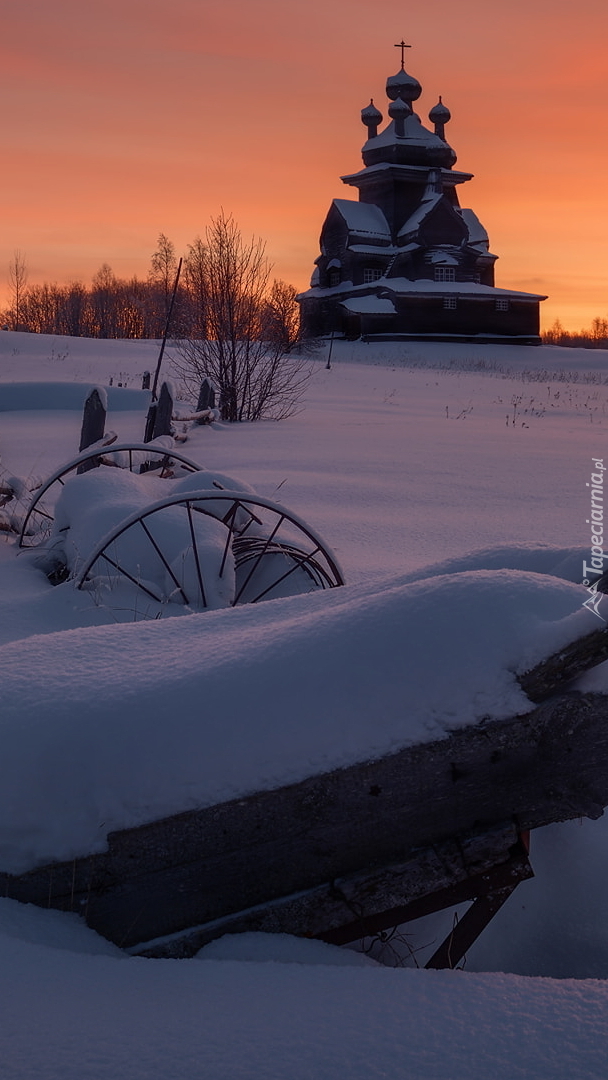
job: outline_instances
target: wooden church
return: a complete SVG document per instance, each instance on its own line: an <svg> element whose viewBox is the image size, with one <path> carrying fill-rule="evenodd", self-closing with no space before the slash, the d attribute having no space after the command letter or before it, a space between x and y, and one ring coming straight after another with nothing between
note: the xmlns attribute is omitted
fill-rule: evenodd
<svg viewBox="0 0 608 1080"><path fill-rule="evenodd" d="M344 183L359 190L359 201L335 198L322 227L320 249L309 290L299 295L303 330L308 337L336 333L352 338L435 340L539 344L539 305L544 296L494 287L494 264L497 256L490 252L488 234L473 210L460 206L457 188L472 179L472 174L455 170L456 154L445 139L445 126L452 116L440 98L428 115L434 130L424 127L412 106L422 93L421 84L404 69L404 44L400 71L386 80L389 124L381 131L383 116L372 102L362 110L361 118L369 133L362 150L364 169L341 178Z"/></svg>

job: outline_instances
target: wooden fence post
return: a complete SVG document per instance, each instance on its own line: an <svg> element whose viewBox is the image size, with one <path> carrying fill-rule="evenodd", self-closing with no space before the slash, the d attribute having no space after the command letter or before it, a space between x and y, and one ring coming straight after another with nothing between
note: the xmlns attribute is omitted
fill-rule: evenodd
<svg viewBox="0 0 608 1080"><path fill-rule="evenodd" d="M208 378L204 378L201 384L196 410L198 412L215 407L215 391Z"/></svg>
<svg viewBox="0 0 608 1080"><path fill-rule="evenodd" d="M106 402L105 393L95 387L90 392L85 402L79 449L79 453L95 443L103 439L106 419ZM97 458L92 458L78 466L77 475L97 467L99 463Z"/></svg>
<svg viewBox="0 0 608 1080"><path fill-rule="evenodd" d="M171 435L172 431L173 399L172 389L168 383L163 381L157 405L152 438L156 438L162 435Z"/></svg>

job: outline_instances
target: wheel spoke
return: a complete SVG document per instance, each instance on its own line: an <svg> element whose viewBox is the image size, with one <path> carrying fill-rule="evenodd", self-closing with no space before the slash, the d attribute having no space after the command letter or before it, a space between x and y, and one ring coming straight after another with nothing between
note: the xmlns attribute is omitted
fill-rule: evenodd
<svg viewBox="0 0 608 1080"><path fill-rule="evenodd" d="M208 607L207 603L203 581L196 538L193 522L191 506L190 502L186 502L186 506L190 530L194 558L203 607Z"/></svg>
<svg viewBox="0 0 608 1080"><path fill-rule="evenodd" d="M157 596L139 580L131 574L117 562L112 559L103 551L99 557L102 558L111 565L122 575L126 577L140 589L158 603L162 603L163 597Z"/></svg>
<svg viewBox="0 0 608 1080"><path fill-rule="evenodd" d="M148 529L143 518L139 518L139 523L147 536L179 592L181 593L185 605L189 604L188 598L171 567L164 555L161 549Z"/></svg>
<svg viewBox="0 0 608 1080"><path fill-rule="evenodd" d="M233 602L233 606L237 604L243 592L257 568L262 558L267 551L274 537L285 519L285 515L281 514L274 528L269 536L266 540L262 549L244 582L238 591Z"/></svg>
<svg viewBox="0 0 608 1080"><path fill-rule="evenodd" d="M227 555L230 548L231 548L234 529L234 525L239 505L238 501L235 501L231 509L222 520L228 529L228 533L224 549L219 572L219 578L223 576ZM230 520L230 524L228 524L228 517Z"/></svg>
<svg viewBox="0 0 608 1080"><path fill-rule="evenodd" d="M298 558L298 553L294 552L284 553L290 558L294 560L294 565L280 576L271 584L249 601L251 603L256 603L290 576L297 570L305 567L306 564L310 562L315 554L321 550L318 546L314 551L307 555L303 554Z"/></svg>

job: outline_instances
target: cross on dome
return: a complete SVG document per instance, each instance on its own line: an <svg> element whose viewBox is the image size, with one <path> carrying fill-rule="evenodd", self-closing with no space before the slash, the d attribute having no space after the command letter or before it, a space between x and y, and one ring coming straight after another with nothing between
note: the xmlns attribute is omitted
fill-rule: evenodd
<svg viewBox="0 0 608 1080"><path fill-rule="evenodd" d="M413 47L410 45L405 43L403 39L398 43L393 46L401 49L401 69L404 70L404 61L405 49Z"/></svg>

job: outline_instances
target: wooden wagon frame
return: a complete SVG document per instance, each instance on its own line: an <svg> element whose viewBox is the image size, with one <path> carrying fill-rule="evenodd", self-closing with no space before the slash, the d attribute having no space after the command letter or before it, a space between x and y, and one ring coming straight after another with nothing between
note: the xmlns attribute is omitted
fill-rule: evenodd
<svg viewBox="0 0 608 1080"><path fill-rule="evenodd" d="M254 930L290 933L340 944L375 935L420 916L470 900L473 904L427 963L428 967L454 967L520 881L532 876L527 845L529 829L580 817L599 818L608 802L608 699L603 695L570 691L571 679L608 657L608 633L599 629L518 679L536 708L522 716L472 725L442 740L407 748L393 755L320 775L273 791L265 791L108 835L108 851L39 868L20 875L0 874L0 889L6 897L82 914L89 925L124 949L145 956L188 957L218 935Z"/></svg>

